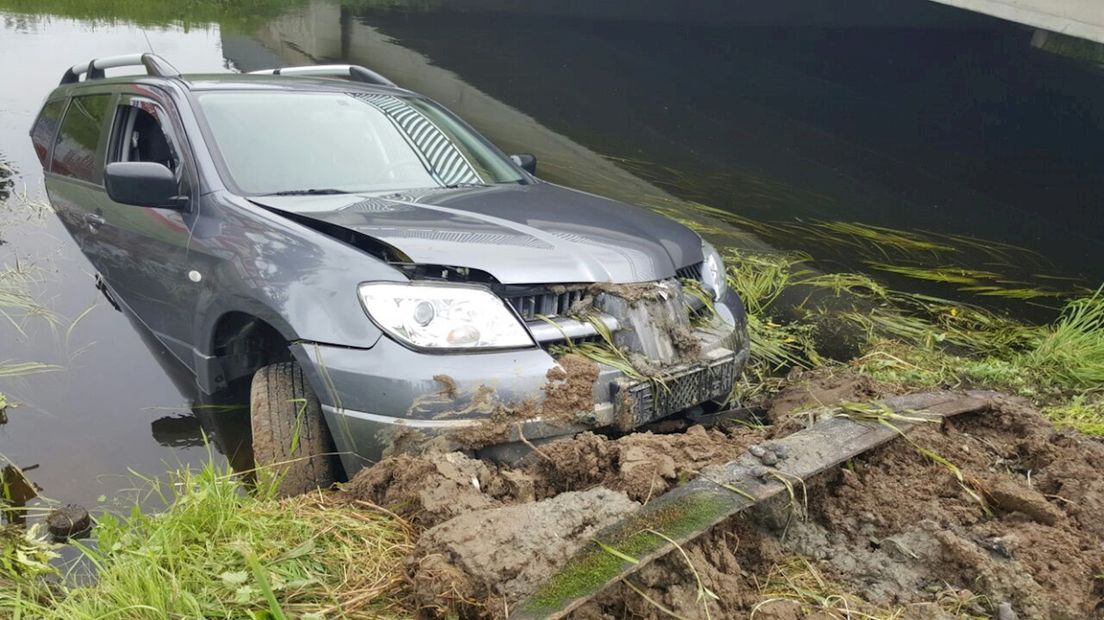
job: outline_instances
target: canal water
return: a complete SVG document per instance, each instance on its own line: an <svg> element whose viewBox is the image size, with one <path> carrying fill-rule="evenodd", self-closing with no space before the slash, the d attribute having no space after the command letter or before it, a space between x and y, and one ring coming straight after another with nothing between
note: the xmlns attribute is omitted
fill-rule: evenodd
<svg viewBox="0 0 1104 620"><path fill-rule="evenodd" d="M247 14L219 8L225 3L197 2L201 19L181 23L173 4L141 0L114 4L114 15L59 0L0 2L0 267L25 271L29 288L57 317L0 315L0 362L33 361L56 366L55 371L0 378L0 391L17 403L0 426L0 455L26 469L45 497L93 506L136 486L132 472L156 474L176 465L249 458L237 448L247 437L247 422L231 401L199 401L190 381L155 343L99 297L89 265L51 213L24 204L42 200L41 174L27 132L40 103L68 66L90 58L153 49L186 72L237 71L342 61L368 66L453 108L506 151L536 153L541 177L636 203L691 209L696 202L728 213L727 224L746 224L764 245L811 253L824 268L867 270L894 283L1032 316L1057 302L1046 296L1021 304L878 270L879 249L855 243L866 232L893 227L955 249L906 258L918 267L965 268L995 274L984 284L1067 293L1104 280L1104 73L1091 58L1027 28L918 0L898 2L789 0L751 7L722 0L703 0L689 9L677 0L535 3L505 0L354 0L259 0Z"/></svg>

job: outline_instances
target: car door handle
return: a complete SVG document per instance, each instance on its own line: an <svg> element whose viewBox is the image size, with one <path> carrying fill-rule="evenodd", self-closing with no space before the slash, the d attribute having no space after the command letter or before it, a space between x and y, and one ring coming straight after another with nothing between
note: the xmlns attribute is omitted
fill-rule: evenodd
<svg viewBox="0 0 1104 620"><path fill-rule="evenodd" d="M103 216L96 213L89 213L84 216L84 220L91 231L95 232L106 223L106 219Z"/></svg>

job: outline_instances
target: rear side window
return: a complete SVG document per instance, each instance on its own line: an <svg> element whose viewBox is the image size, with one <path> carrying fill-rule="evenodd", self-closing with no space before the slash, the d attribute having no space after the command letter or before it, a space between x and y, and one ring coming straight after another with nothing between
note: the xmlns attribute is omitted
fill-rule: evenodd
<svg viewBox="0 0 1104 620"><path fill-rule="evenodd" d="M65 99L46 103L32 129L31 135L34 148L42 166L46 168L49 148L53 142L65 105Z"/></svg>
<svg viewBox="0 0 1104 620"><path fill-rule="evenodd" d="M103 175L96 167L97 156L104 134L104 123L109 114L112 95L104 94L77 97L73 98L62 122L53 151L51 172L99 184Z"/></svg>

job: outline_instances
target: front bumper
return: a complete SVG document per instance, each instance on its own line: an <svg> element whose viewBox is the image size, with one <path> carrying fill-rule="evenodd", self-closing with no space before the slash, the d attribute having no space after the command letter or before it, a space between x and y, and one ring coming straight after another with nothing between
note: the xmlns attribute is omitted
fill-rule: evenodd
<svg viewBox="0 0 1104 620"><path fill-rule="evenodd" d="M660 381L635 382L612 367L601 365L593 389L591 410L578 412L572 420L546 420L537 415L525 415L525 404L540 403L549 380L549 372L558 365L548 352L539 348L512 351L458 354L430 354L410 350L385 337L372 349L356 349L313 343L298 343L291 348L319 397L326 420L348 475L390 451L437 441L450 448L481 448L472 442L470 432L494 421L499 425L493 436L491 456L511 457L510 453L528 443L604 427L628 430L702 403L726 397L747 361L748 342L742 306L738 299L725 300L737 326L695 332L702 342L702 354L692 363L665 367Z"/></svg>

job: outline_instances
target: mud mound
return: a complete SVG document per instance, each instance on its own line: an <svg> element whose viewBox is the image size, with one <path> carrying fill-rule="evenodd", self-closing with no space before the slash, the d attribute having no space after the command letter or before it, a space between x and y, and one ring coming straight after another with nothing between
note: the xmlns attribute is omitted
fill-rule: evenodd
<svg viewBox="0 0 1104 620"><path fill-rule="evenodd" d="M505 484L492 465L480 460L469 458L459 452L419 456L401 455L387 458L372 466L361 470L355 477L342 487L341 494L349 499L366 501L388 509L404 517L414 525L425 528L462 514L502 505L501 501L485 491L492 489L505 496Z"/></svg>
<svg viewBox="0 0 1104 620"><path fill-rule="evenodd" d="M680 434L637 433L614 440L590 433L544 445L516 468L471 458L460 452L394 455L360 471L342 490L344 497L370 502L397 513L421 529L426 529L459 515L479 510L552 497L570 491L584 490L600 486L623 492L636 502L644 502L688 478L707 465L726 462L744 451L747 446L762 439L762 434L743 429L728 433L695 426Z"/></svg>
<svg viewBox="0 0 1104 620"><path fill-rule="evenodd" d="M636 433L613 440L587 432L571 440L555 442L542 447L543 458L533 459L526 470L534 479L538 496L549 497L562 492L600 486L622 491L635 501L642 502L665 492L680 481L693 477L699 470L708 465L727 462L745 451L748 446L762 439L761 434L748 430L740 430L729 433L693 426L683 433L669 434Z"/></svg>
<svg viewBox="0 0 1104 620"><path fill-rule="evenodd" d="M1070 432L1058 432L1037 412L1017 400L999 399L992 409L913 429L910 434L794 488L794 495L777 498L731 520L681 549L649 565L573 614L578 618L662 618L670 611L684 618L704 618L703 601L708 599L712 618L762 618L847 617L846 609L875 617L930 618L1104 618L1104 494L1104 443ZM475 460L458 453L393 457L365 470L346 486L343 494L395 510L425 530L407 567L423 617L500 617L608 521L663 493L708 465L728 462L765 437L784 433L786 424L762 431L721 431L695 427L678 434L637 433L613 439L591 433L541 446L523 465L512 468ZM818 377L775 398L779 419L809 404L864 400L882 388L859 379Z"/></svg>
<svg viewBox="0 0 1104 620"><path fill-rule="evenodd" d="M628 586L619 585L575 614L580 618L618 617L665 618L658 604L686 618L705 618L694 572L719 599L711 604L712 617L746 617L756 608L756 618L845 617L842 608L885 617L899 612L906 618L1000 617L1005 618L1104 618L1104 520L1099 516L1104 494L1104 444L1069 432L1056 432L1038 413L1016 401L1006 400L995 410L948 420L942 428L922 427L909 435L911 443L899 440L853 461L849 467L826 473L808 484L808 516L796 513L789 497L759 506L687 546L693 572L682 554L672 553L631 578L634 587L648 596L650 603ZM803 504L800 487L794 491L799 505Z"/></svg>
<svg viewBox="0 0 1104 620"><path fill-rule="evenodd" d="M867 402L896 392L888 386L882 385L867 376L830 369L791 373L785 386L764 404L769 420L776 425L783 423L795 413L820 407L835 405L846 402Z"/></svg>
<svg viewBox="0 0 1104 620"><path fill-rule="evenodd" d="M506 601L516 600L533 591L538 583L549 576L554 568L560 566L599 530L640 506L620 493L597 487L589 491L564 493L550 499L513 506L475 511L456 517L423 533L408 568L413 586L414 598L423 613L431 610L443 615L450 610L461 610L464 616L502 616Z"/></svg>

